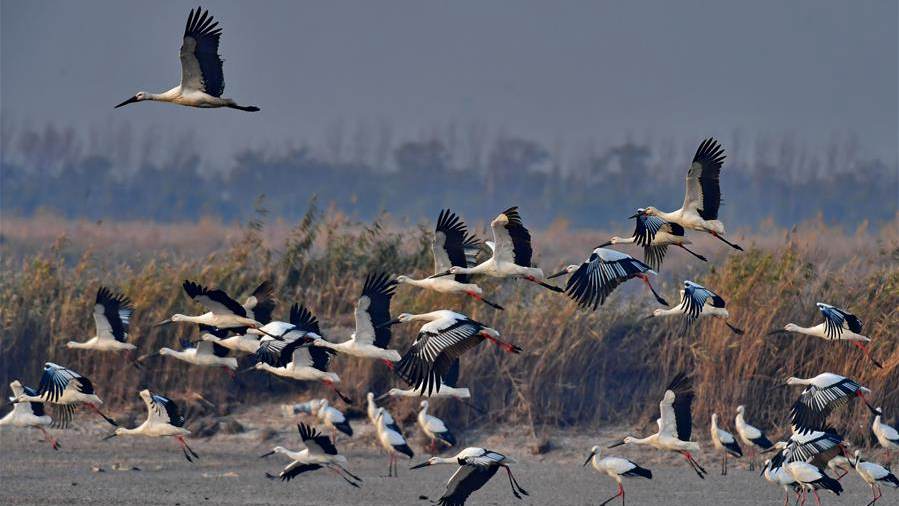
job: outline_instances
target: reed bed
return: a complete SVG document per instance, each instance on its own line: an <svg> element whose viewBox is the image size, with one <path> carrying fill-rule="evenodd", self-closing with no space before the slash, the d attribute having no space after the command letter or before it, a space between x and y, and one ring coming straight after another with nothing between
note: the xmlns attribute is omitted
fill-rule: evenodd
<svg viewBox="0 0 899 506"><path fill-rule="evenodd" d="M787 409L799 392L794 388L773 389L789 376L808 377L827 370L849 376L874 390L871 398L895 421L899 406L899 352L894 335L899 323L899 245L895 226L849 234L817 224L746 239L747 252L727 255L715 242L700 242L708 250L720 251L710 264L697 264L670 252L661 288L671 302L686 276L719 292L727 301L735 323L747 333L734 336L720 321L701 321L683 334L677 321L643 320L657 305L637 286L624 286L597 312L578 311L568 299L525 282L482 280L481 285L507 310L498 312L469 299L436 294L405 286L398 287L393 313L453 308L493 327L526 352L512 357L487 343L464 357L461 384L470 387L483 414L452 402L440 403L437 412L458 427L495 422L522 424L538 439L555 427L597 428L602 425L626 423L637 431L651 429L664 385L679 370L691 371L697 392L694 417L703 432L712 411L730 420L738 404L746 404L750 420L779 434L788 430ZM111 255L105 250L61 238L24 256L8 254L15 245L5 241L0 280L0 380L20 379L35 385L45 360L65 364L91 377L110 410L141 409L135 392L145 387L190 402L200 396L214 404L221 415L247 404L329 394L321 386L269 379L253 371L232 382L221 370L197 368L166 358L151 359L138 371L121 356L66 349L65 341L93 336L92 305L100 284L126 293L134 302L131 339L143 354L197 335L194 327L173 325L152 330L151 325L176 312L189 313L197 311L180 291L185 277L244 298L263 278L275 281L279 303L275 316L285 320L292 302L304 304L318 316L328 337L346 340L353 329L353 307L367 271L382 270L395 274L427 275L431 268L429 227L385 225L386 220L360 225L336 213L324 213L313 204L301 222L282 231L276 244L263 223L264 213L241 228L229 227L228 240L210 253L196 256L177 248L155 248L141 241L141 253ZM883 370L872 367L854 345L798 336L765 336L790 321L807 327L820 321L816 301L830 302L854 312L862 319L872 354L884 364ZM383 363L339 356L332 362L344 392L361 401L367 391L382 392L397 382ZM542 259L545 270L583 257L600 233L570 232L558 227L534 234L538 251L550 251L552 260ZM869 438L870 416L860 402L839 413L848 436L859 445ZM414 338L417 327L397 325L393 345L403 351ZM394 406L407 416L417 406L411 399ZM189 226L172 229L182 237Z"/></svg>

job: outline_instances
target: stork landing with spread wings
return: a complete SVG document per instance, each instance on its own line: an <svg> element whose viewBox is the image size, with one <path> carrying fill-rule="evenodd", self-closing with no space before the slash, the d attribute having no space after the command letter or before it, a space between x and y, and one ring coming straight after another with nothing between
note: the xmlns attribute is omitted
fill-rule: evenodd
<svg viewBox="0 0 899 506"><path fill-rule="evenodd" d="M127 435L153 437L174 437L180 444L185 457L189 462L193 462L192 458L199 458L198 454L189 447L184 439L184 435L189 435L190 431L184 428L185 419L175 402L168 398L161 395L154 395L144 388L139 394L145 403L148 412L146 421L138 427L131 429L120 427L103 440L107 440L116 436Z"/></svg>
<svg viewBox="0 0 899 506"><path fill-rule="evenodd" d="M332 470L349 484L357 488L363 480L350 472L344 467L348 462L345 456L339 454L335 446L327 436L320 433L313 427L299 422L297 429L306 448L298 452L294 452L278 445L267 453L259 457L264 458L274 454L282 454L292 459L291 463L287 466L276 476L266 473L266 477L273 480L279 479L283 482L288 481L304 473L323 468Z"/></svg>

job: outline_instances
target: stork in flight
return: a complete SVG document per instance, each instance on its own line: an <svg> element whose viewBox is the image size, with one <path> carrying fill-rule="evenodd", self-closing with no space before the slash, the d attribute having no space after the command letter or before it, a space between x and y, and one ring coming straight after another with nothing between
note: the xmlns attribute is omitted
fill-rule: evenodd
<svg viewBox="0 0 899 506"><path fill-rule="evenodd" d="M473 235L469 234L464 222L454 213L448 209L444 209L439 214L432 244L435 276L443 273L455 266L468 268L476 265L476 259L481 242ZM397 277L397 282L428 289L441 293L463 293L496 309L503 310L503 307L482 297L483 291L477 284L471 283L468 274L457 274L450 276L429 277L424 279L414 279L409 276L401 275Z"/></svg>
<svg viewBox="0 0 899 506"><path fill-rule="evenodd" d="M232 328L250 328L259 329L263 324L252 317L253 307L242 305L232 298L224 291L217 289L210 289L186 279L181 286L190 299L206 307L209 311L201 315L195 316L190 316L175 314L169 318L153 325L157 327L177 322L185 322L205 325L221 329ZM256 298L251 297L248 302Z"/></svg>
<svg viewBox="0 0 899 506"><path fill-rule="evenodd" d="M634 232L631 237L623 238L615 236L599 247L603 247L619 244L636 244L644 247L644 262L656 271L660 270L669 245L679 247L686 251L700 260L707 262L707 258L688 249L685 245L693 243L686 237L684 228L680 225L670 222L658 217L644 214L644 208L639 208L636 214L629 218L637 220Z"/></svg>
<svg viewBox="0 0 899 506"><path fill-rule="evenodd" d="M543 282L544 276L543 270L531 266L531 262L533 253L530 233L524 226L516 206L508 209L499 215L490 223L494 236L494 241L486 241L493 253L489 259L473 267L455 265L440 273L434 274L431 278L453 275L481 274L501 278L521 278L557 292L564 292L561 288Z"/></svg>
<svg viewBox="0 0 899 506"><path fill-rule="evenodd" d="M335 446L327 436L320 433L313 427L300 422L297 426L301 438L306 448L298 452L294 452L278 445L267 453L259 457L264 458L274 454L283 454L292 459L291 463L287 466L276 476L266 473L266 477L273 480L278 478L282 481L288 481L303 473L323 468L329 469L333 471L351 485L357 488L363 480L350 472L343 466L347 464L346 457L339 454Z"/></svg>
<svg viewBox="0 0 899 506"><path fill-rule="evenodd" d="M51 417L45 414L43 402L20 402L18 403L13 403L13 410L9 413L0 419L0 426L5 425L23 427L32 427L37 428L42 431L54 450L58 450L60 446L57 440L51 434L47 432L46 427L51 425L52 421ZM21 384L17 379L9 384L13 394L9 401L14 401L20 395L24 394L36 396L37 392L30 388Z"/></svg>
<svg viewBox="0 0 899 506"><path fill-rule="evenodd" d="M650 205L642 210L642 214L659 217L669 222L678 224L686 229L707 232L737 250L744 250L738 245L730 242L724 238L725 230L724 224L717 219L721 202L720 171L725 157L724 150L714 138L709 138L700 143L686 177L686 192L682 207L672 212L663 212Z"/></svg>
<svg viewBox="0 0 899 506"><path fill-rule="evenodd" d="M131 362L139 368L139 364L133 358L132 353L136 346L127 342L129 329L129 324L133 309L131 301L124 294L117 294L104 287L100 287L97 292L94 308L93 316L95 324L95 336L85 342L69 341L66 346L73 349L91 349L99 351L126 351Z"/></svg>
<svg viewBox="0 0 899 506"><path fill-rule="evenodd" d="M871 391L853 380L840 375L827 372L808 379L792 377L788 378L784 386L801 385L806 386L799 398L793 405L791 409L791 424L796 432L803 434L823 429L831 412L838 407L846 404L854 397L860 397L867 407L875 416L881 413L869 404L864 394Z"/></svg>
<svg viewBox="0 0 899 506"><path fill-rule="evenodd" d="M738 335L743 335L744 331L730 324L727 320L730 316L723 298L714 292L694 282L688 280L684 282L684 289L680 291L681 302L678 306L667 309L655 309L652 314L645 319L675 315L684 316L682 331L685 332L693 322L702 317L714 317L724 320L725 325L733 332Z"/></svg>
<svg viewBox="0 0 899 506"><path fill-rule="evenodd" d="M223 72L223 61L218 52L222 30L209 14L208 10L204 11L200 7L190 12L185 28L182 44L179 55L181 63L181 81L179 85L160 95L141 91L116 106L118 108L128 104L147 100L173 103L179 105L203 108L216 108L225 107L250 112L255 112L261 110L255 106L241 106L231 99L221 97L225 87Z"/></svg>
<svg viewBox="0 0 899 506"><path fill-rule="evenodd" d="M768 336L781 334L798 333L813 336L832 341L850 341L859 347L867 358L878 368L882 368L882 364L871 357L867 349L863 343L870 342L869 338L861 334L862 330L862 322L858 317L844 310L828 304L818 302L816 305L824 317L825 321L813 327L805 328L790 322L781 330L775 330L767 334Z"/></svg>
<svg viewBox="0 0 899 506"><path fill-rule="evenodd" d="M190 431L184 428L185 419L175 402L165 396L151 394L149 390L144 389L139 394L147 406L147 418L144 423L134 429L118 428L103 440L107 440L116 436L127 435L153 437L174 437L181 446L184 456L189 462L193 462L192 458L199 458L198 454L189 447L184 439L184 435L189 435Z"/></svg>
<svg viewBox="0 0 899 506"><path fill-rule="evenodd" d="M608 448L612 448L625 444L648 445L661 450L672 451L682 454L699 477L703 479L707 473L703 467L696 462L691 452L699 451L700 447L698 443L690 441L692 429L692 420L691 405L694 398L694 393L691 380L685 373L679 373L672 380L667 387L662 400L659 405L660 411L660 416L657 420L658 432L647 437L640 439L628 436Z"/></svg>
<svg viewBox="0 0 899 506"><path fill-rule="evenodd" d="M578 306L586 309L590 308L594 310L605 302L606 298L622 283L633 278L641 279L649 288L656 299L660 304L668 306L668 302L657 293L650 282L647 273L656 274L650 267L629 255L608 248L596 247L588 259L579 265L570 265L561 271L551 275L548 279L570 274L565 290L570 298L577 302Z"/></svg>
<svg viewBox="0 0 899 506"><path fill-rule="evenodd" d="M96 395L93 385L89 379L72 370L48 361L44 367L37 392L32 394L25 391L15 397L14 403L29 402L51 403L57 406L53 424L61 428L66 428L70 422L77 404L84 404L113 426L118 426L116 422L101 412L98 406L103 404L102 400Z"/></svg>
<svg viewBox="0 0 899 506"><path fill-rule="evenodd" d="M521 495L530 495L518 483L512 474L509 464L514 463L512 459L500 453L483 448L469 447L450 458L432 457L428 461L411 467L412 470L440 464L458 465L459 467L449 480L443 493L436 503L439 506L463 506L470 495L484 486L496 473L501 467L506 470L514 496L518 499L522 499Z"/></svg>

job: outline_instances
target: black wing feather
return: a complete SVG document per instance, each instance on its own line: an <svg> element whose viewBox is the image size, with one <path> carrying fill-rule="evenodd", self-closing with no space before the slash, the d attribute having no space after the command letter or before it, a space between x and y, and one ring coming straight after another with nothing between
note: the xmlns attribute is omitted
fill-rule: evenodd
<svg viewBox="0 0 899 506"><path fill-rule="evenodd" d="M213 21L213 17L209 15L208 10L204 11L199 6L196 11L191 10L184 33L184 37L191 37L197 42L194 52L200 66L205 92L210 95L220 97L225 88L223 73L223 61L218 52L222 29L215 27L219 24Z"/></svg>
<svg viewBox="0 0 899 506"><path fill-rule="evenodd" d="M697 150L693 160L693 164L699 163L702 167L699 180L702 191L702 208L697 211L704 220L716 220L721 202L720 179L720 170L726 157L724 150L714 138L708 138L701 143Z"/></svg>
<svg viewBox="0 0 899 506"><path fill-rule="evenodd" d="M499 466L492 465L488 466L467 464L461 467L451 478L447 485L443 494L437 502L437 506L463 506L470 495L481 488L495 475L499 468Z"/></svg>
<svg viewBox="0 0 899 506"><path fill-rule="evenodd" d="M469 234L466 226L462 220L454 213L450 209L445 209L440 212L436 226L435 233L442 233L444 236L444 248L452 266L469 267L467 251L475 250L480 247L480 242L473 234ZM457 274L454 279L461 283L468 283L470 278L465 274Z"/></svg>
<svg viewBox="0 0 899 506"><path fill-rule="evenodd" d="M322 336L317 318L304 306L296 303L292 307L290 313L290 323L299 329L305 332L310 332Z"/></svg>
<svg viewBox="0 0 899 506"><path fill-rule="evenodd" d="M504 226L513 242L514 260L515 264L526 267L531 267L532 254L531 235L526 227L525 229L516 205L502 212L508 219L508 223Z"/></svg>
<svg viewBox="0 0 899 506"><path fill-rule="evenodd" d="M129 328L130 318L133 312L133 307L129 298L123 294L116 294L104 287L100 287L97 292L96 303L102 305L104 309L104 314L111 327L113 335L118 342L125 342Z"/></svg>
<svg viewBox="0 0 899 506"><path fill-rule="evenodd" d="M336 448L331 441L329 436L322 434L313 427L304 423L298 423L297 426L300 436L304 444L311 441L320 447L326 455L337 455L338 453Z"/></svg>
<svg viewBox="0 0 899 506"><path fill-rule="evenodd" d="M675 376L669 384L666 389L672 391L675 395L675 399L672 406L675 414L678 438L683 441L689 441L692 433L692 420L691 405L695 396L691 380L683 371Z"/></svg>
<svg viewBox="0 0 899 506"><path fill-rule="evenodd" d="M375 330L375 338L373 344L379 348L386 349L389 345L392 334L391 325L382 325L391 320L390 311L390 305L397 283L385 273L375 273L367 275L361 295L369 298L370 303L367 311L370 317Z"/></svg>
<svg viewBox="0 0 899 506"><path fill-rule="evenodd" d="M225 292L219 289L211 290L203 286L189 280L185 280L182 286L186 294L192 299L202 296L206 296L213 301L223 305L227 309L234 314L243 317L247 317L246 309L239 303L233 299Z"/></svg>
<svg viewBox="0 0 899 506"><path fill-rule="evenodd" d="M185 420L176 403L172 400L161 395L152 395L151 397L154 407L158 414L162 414L160 407L165 410L166 414L170 420L170 424L177 427L183 427Z"/></svg>

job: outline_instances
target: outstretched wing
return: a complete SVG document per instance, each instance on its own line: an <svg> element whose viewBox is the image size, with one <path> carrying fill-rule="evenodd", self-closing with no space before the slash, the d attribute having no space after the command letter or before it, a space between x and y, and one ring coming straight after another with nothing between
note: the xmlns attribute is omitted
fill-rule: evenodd
<svg viewBox="0 0 899 506"><path fill-rule="evenodd" d="M248 316L244 307L221 290L210 290L203 286L186 279L182 285L186 294L194 301L202 305L215 314L232 314L243 317Z"/></svg>
<svg viewBox="0 0 899 506"><path fill-rule="evenodd" d="M708 138L702 142L698 148L686 177L686 191L683 209L697 212L705 220L716 220L721 202L720 179L720 170L726 157L724 150L714 138Z"/></svg>
<svg viewBox="0 0 899 506"><path fill-rule="evenodd" d="M185 419L174 401L161 395L152 395L147 398L144 398L148 411L147 421L152 422L168 423L177 427L181 427L185 424Z"/></svg>
<svg viewBox="0 0 899 506"><path fill-rule="evenodd" d="M791 408L791 423L796 433L804 434L823 429L831 412L838 407L847 404L850 398L855 395L861 387L858 383L848 378L844 379L825 388L818 388L814 386L810 386L803 391L798 399Z"/></svg>
<svg viewBox="0 0 899 506"><path fill-rule="evenodd" d="M306 464L299 461L294 461L285 468L279 475L280 481L288 481L301 474L310 471L320 469L322 466L318 464Z"/></svg>
<svg viewBox="0 0 899 506"><path fill-rule="evenodd" d="M290 313L290 323L300 330L306 332L315 334L321 336L321 332L317 318L304 306L295 303L292 307Z"/></svg>
<svg viewBox="0 0 899 506"><path fill-rule="evenodd" d="M190 12L185 28L182 45L179 54L182 68L181 87L185 90L198 90L219 98L224 91L225 85L223 74L223 61L218 53L221 28L216 28L219 22L213 22L213 17L199 7Z"/></svg>
<svg viewBox="0 0 899 506"><path fill-rule="evenodd" d="M575 301L581 308L594 310L605 302L606 298L623 282L629 279L632 275L652 271L646 264L626 254L613 250L602 248L596 248L591 255L568 279L566 289L568 296Z"/></svg>
<svg viewBox="0 0 899 506"><path fill-rule="evenodd" d="M692 421L691 406L694 396L691 379L682 371L674 377L666 389L665 395L660 403L660 416L659 421L660 431L669 435L675 435L682 441L689 441L692 430Z"/></svg>
<svg viewBox="0 0 899 506"><path fill-rule="evenodd" d="M531 266L532 253L531 238L529 231L524 227L516 206L503 211L491 224L494 236L494 255L499 261L513 262L517 265L527 267Z"/></svg>
<svg viewBox="0 0 899 506"><path fill-rule="evenodd" d="M125 342L128 335L130 318L133 312L131 302L124 294L116 294L104 287L100 287L97 293L94 311L94 317L96 329L96 334L99 339L113 339L120 342Z"/></svg>
<svg viewBox="0 0 899 506"><path fill-rule="evenodd" d="M656 216L639 213L634 217L636 218L635 229L633 235L636 244L643 246L649 246L655 238L659 230L669 222Z"/></svg>
<svg viewBox="0 0 899 506"><path fill-rule="evenodd" d="M460 320L447 319L447 326L434 331L422 329L412 346L394 367L395 373L408 384L428 395L439 390L445 376L458 357L479 344L484 338L480 334L483 325L468 319Z"/></svg>
<svg viewBox="0 0 899 506"><path fill-rule="evenodd" d="M495 475L500 466L492 465L483 465L467 464L459 467L447 483L444 493L437 502L437 506L463 506L470 495L481 488Z"/></svg>
<svg viewBox="0 0 899 506"><path fill-rule="evenodd" d="M266 280L255 289L251 296L247 298L243 305L248 317L261 323L266 324L272 321L272 313L276 305L274 298L274 290L271 280Z"/></svg>
<svg viewBox="0 0 899 506"><path fill-rule="evenodd" d="M317 346L307 345L298 347L293 351L292 360L294 367L311 367L323 371L327 371L330 360L335 352L330 349Z"/></svg>
<svg viewBox="0 0 899 506"><path fill-rule="evenodd" d="M825 319L825 333L828 339L835 339L842 335L844 327L849 329L852 333L860 334L862 330L862 325L861 320L854 315L843 310L827 304L822 303L818 303L818 307Z"/></svg>
<svg viewBox="0 0 899 506"><path fill-rule="evenodd" d="M317 454L337 455L338 453L336 448L328 436L318 432L315 428L304 423L298 423L297 426L301 439L308 449L310 454Z"/></svg>
<svg viewBox="0 0 899 506"><path fill-rule="evenodd" d="M385 350L389 345L392 333L390 325L383 325L390 321L390 304L397 283L384 273L373 273L366 277L362 292L355 309L355 329L354 340L361 344L372 344Z"/></svg>
<svg viewBox="0 0 899 506"><path fill-rule="evenodd" d="M704 306L708 303L717 308L723 308L726 304L722 298L710 290L694 282L688 280L684 282L684 293L680 307L681 311L691 319L698 318L702 311Z"/></svg>
<svg viewBox="0 0 899 506"><path fill-rule="evenodd" d="M44 367L38 388L38 395L42 396L49 402L54 403L60 398L70 382L77 381L81 383L80 387L82 392L85 383L86 378L75 372L62 366L47 361ZM90 391L85 393L93 393L93 388L88 380L86 383Z"/></svg>
<svg viewBox="0 0 899 506"><path fill-rule="evenodd" d="M473 234L469 234L463 221L449 209L441 210L438 218L432 248L435 264L435 273L441 273L453 266L468 267L474 264L481 243ZM455 276L456 281L463 283L468 283L468 275L460 274Z"/></svg>

